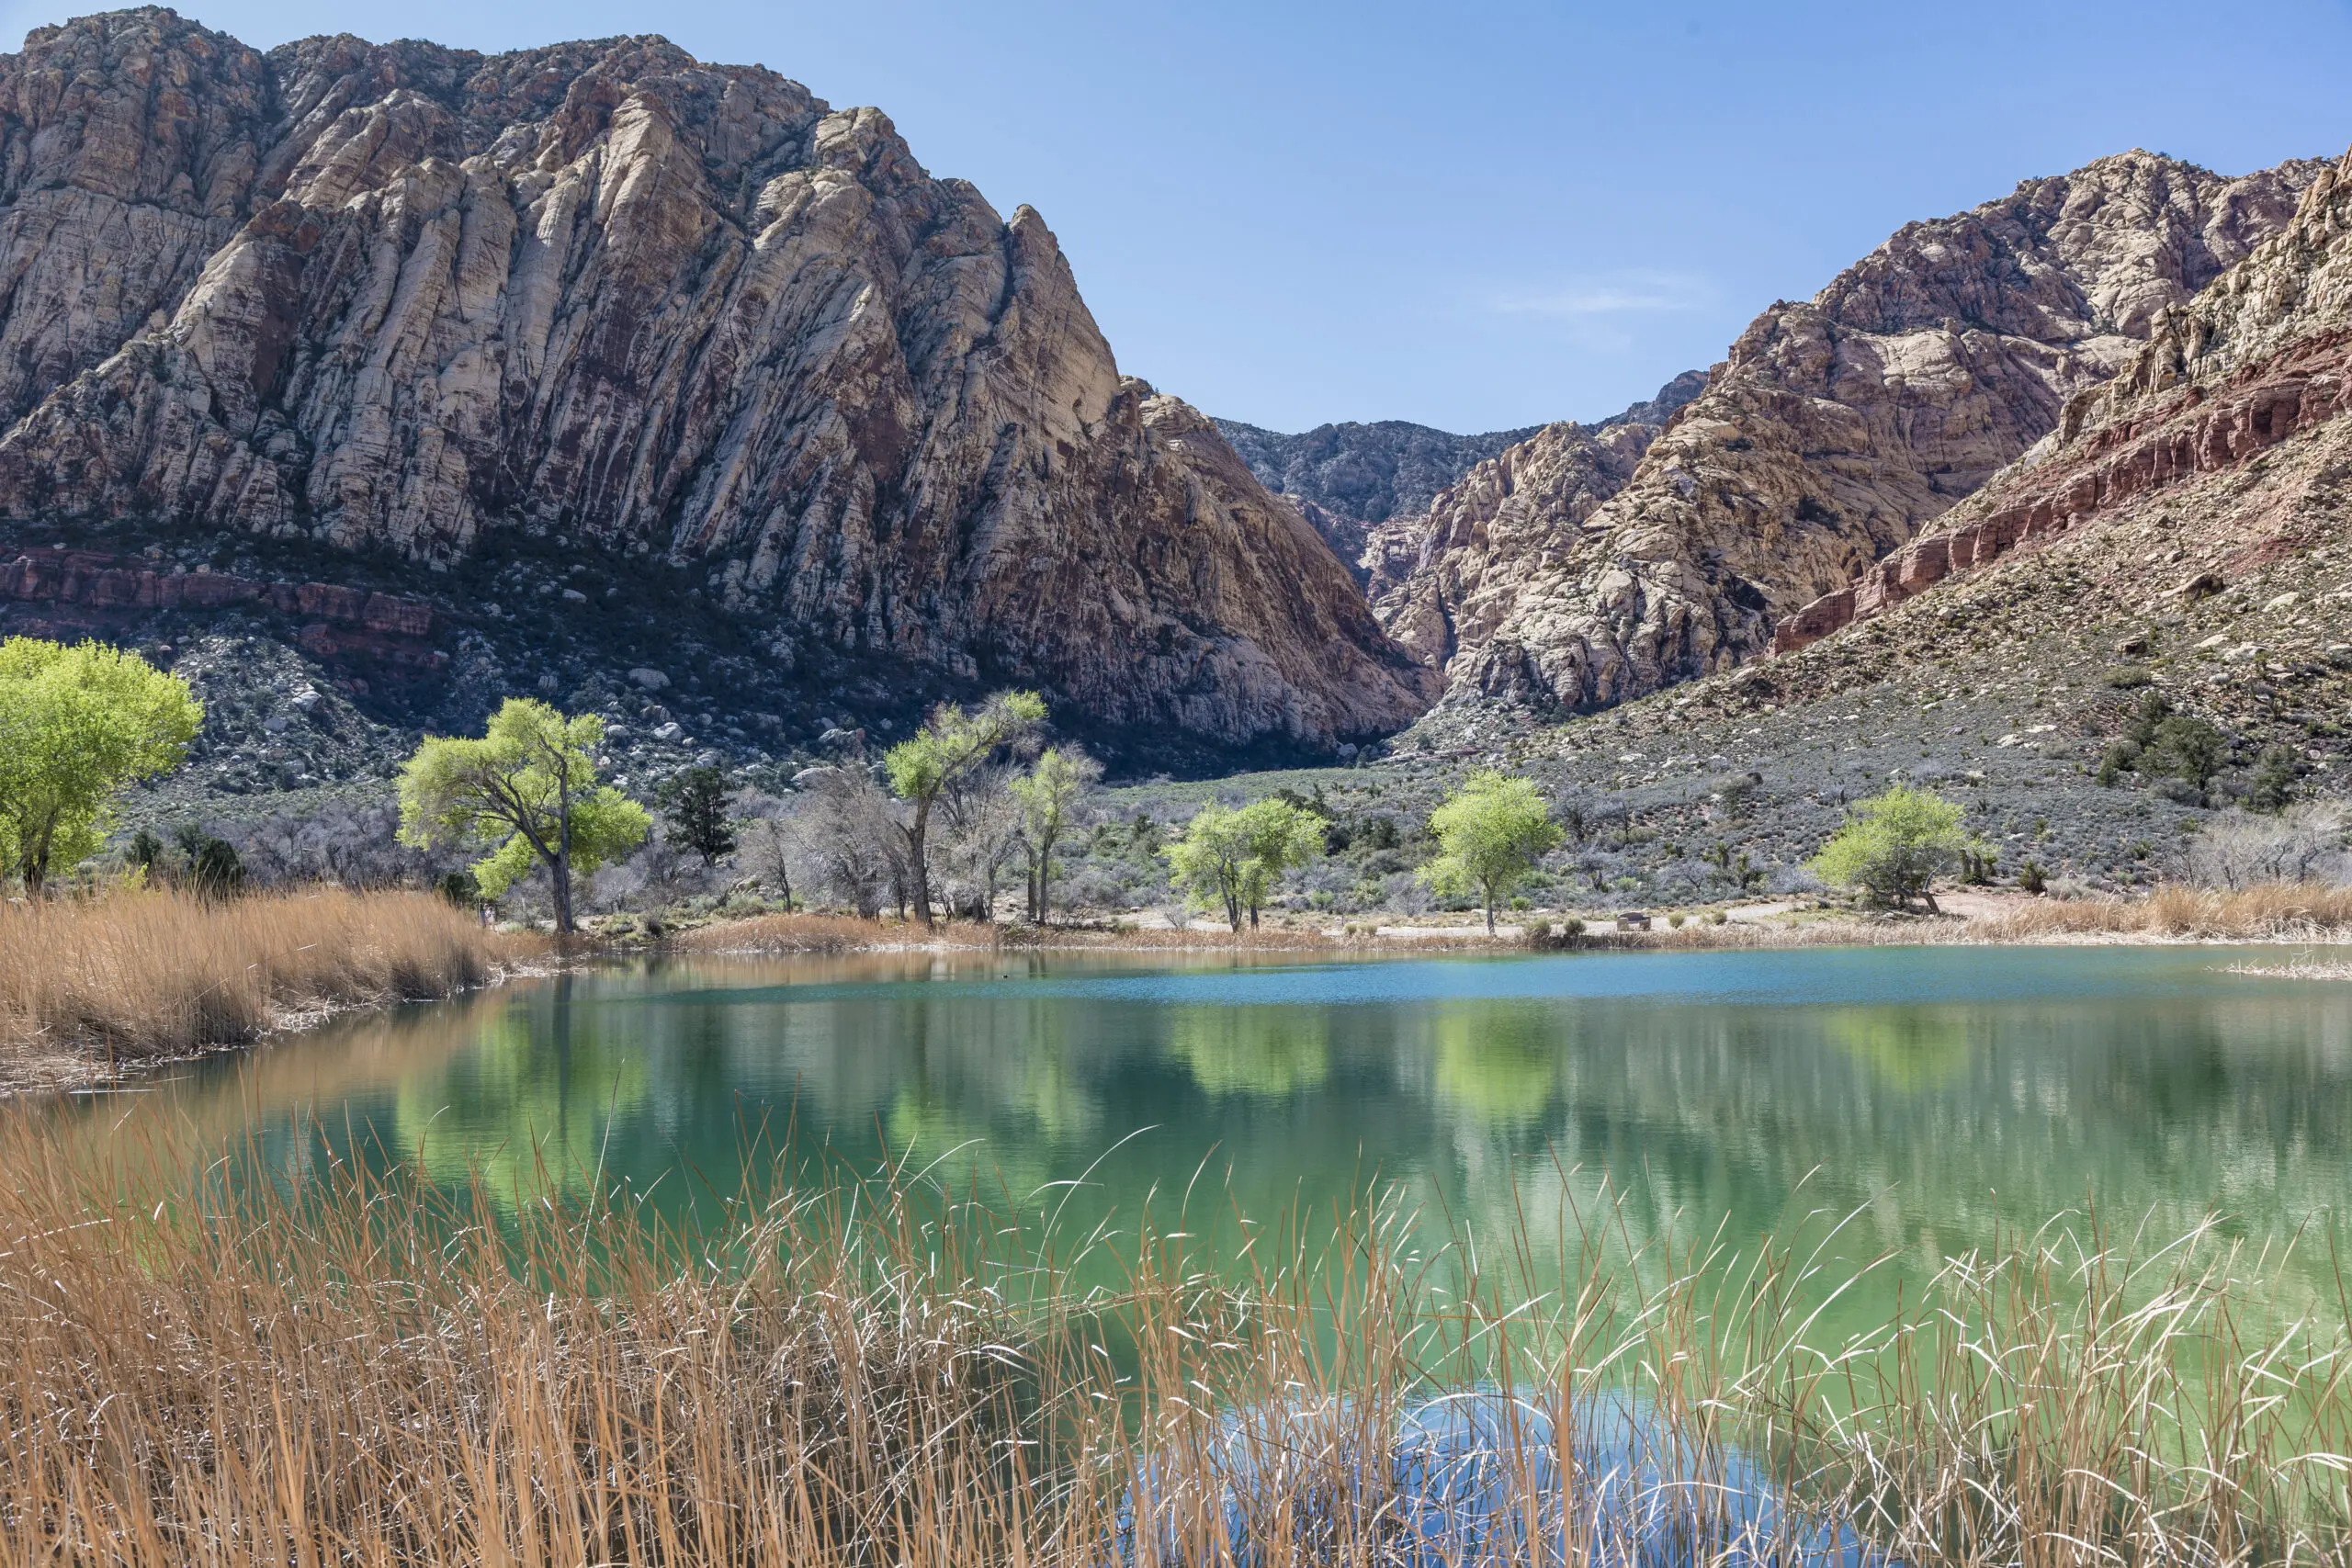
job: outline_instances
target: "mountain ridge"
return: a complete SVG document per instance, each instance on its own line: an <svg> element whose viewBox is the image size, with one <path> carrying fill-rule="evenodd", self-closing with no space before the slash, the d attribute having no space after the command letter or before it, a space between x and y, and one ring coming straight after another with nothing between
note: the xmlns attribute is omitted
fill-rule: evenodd
<svg viewBox="0 0 2352 1568"><path fill-rule="evenodd" d="M264 51L151 8L38 28L0 67L0 512L104 549L109 530L267 558L270 541L305 540L443 575L507 539L676 587L646 624L605 624L598 605L551 592L564 641L607 644L607 660L657 662L675 629L727 617L764 651L763 703L817 716L838 664L888 667L901 707L1000 682L1041 686L1070 724L1216 747L1319 750L1395 730L1427 702L1427 679L1386 640L1329 551L1188 406L1120 373L1050 230L1025 206L1001 219L969 183L931 177L878 109L835 110L774 72L706 63L654 36L492 54L323 35ZM510 644L495 615L449 604L452 633ZM584 655L551 674L564 687L595 675Z"/></svg>
<svg viewBox="0 0 2352 1568"><path fill-rule="evenodd" d="M1749 660L1767 649L1775 623L1898 547L2049 433L2069 396L2107 378L2136 351L2161 309L2180 303L2290 220L2298 193L2324 165L2304 159L2233 179L2136 151L2038 181L1960 215L1907 225L1805 302L1781 301L1755 319L1669 432L1650 445L1621 488L1593 505L1566 501L1530 525L1519 556L1491 563L1481 582L1490 604L1468 637L1445 649L1448 706L1493 703L1550 715L1590 711Z"/></svg>

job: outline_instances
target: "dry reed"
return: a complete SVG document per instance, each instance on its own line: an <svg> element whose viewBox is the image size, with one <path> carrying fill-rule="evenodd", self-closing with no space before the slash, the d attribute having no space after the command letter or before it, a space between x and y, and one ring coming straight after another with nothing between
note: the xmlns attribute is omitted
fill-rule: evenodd
<svg viewBox="0 0 2352 1568"><path fill-rule="evenodd" d="M1567 1217L1555 1273L1510 1236L1416 1254L1409 1217L1377 1210L1254 1231L1242 1274L1212 1267L1203 1212L1136 1215L1059 1253L1049 1226L913 1181L744 1190L695 1236L669 1228L641 1201L533 1196L503 1219L491 1193L438 1191L354 1158L322 1160L300 1195L232 1158L137 1148L94 1164L62 1156L55 1125L27 1114L0 1130L0 1559L126 1564L575 1564L1103 1568L1107 1565L1855 1562L1865 1545L1924 1568L2341 1562L2347 1417L2342 1323L2254 1337L2240 1258L2199 1238L2143 1257L2045 1235L1959 1260L1868 1341L1823 1352L1804 1345L1799 1283L1822 1262L1804 1247L1667 1258L1619 1242L1610 1213Z"/></svg>
<svg viewBox="0 0 2352 1568"><path fill-rule="evenodd" d="M518 941L481 930L472 917L429 894L318 890L213 901L167 890L0 905L0 1073L51 1081L78 1064L141 1061L244 1042L279 1024L356 1005L438 997L484 981Z"/></svg>
<svg viewBox="0 0 2352 1568"><path fill-rule="evenodd" d="M1978 941L2029 941L2065 936L2136 935L2181 940L2322 940L2352 925L2352 888L2320 883L2273 883L2231 891L2211 891L2174 885L2160 886L2143 899L2094 898L2038 900L1970 924Z"/></svg>
<svg viewBox="0 0 2352 1568"><path fill-rule="evenodd" d="M920 943L961 946L992 946L991 927L941 927L930 934L910 924L890 924L842 915L798 912L725 919L679 932L670 945L684 951L735 954L830 953L899 948Z"/></svg>

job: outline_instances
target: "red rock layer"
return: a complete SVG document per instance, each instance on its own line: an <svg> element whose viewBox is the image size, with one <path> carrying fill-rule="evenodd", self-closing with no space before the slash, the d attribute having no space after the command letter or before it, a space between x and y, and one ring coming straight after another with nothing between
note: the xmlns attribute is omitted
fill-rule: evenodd
<svg viewBox="0 0 2352 1568"><path fill-rule="evenodd" d="M1776 625L1771 651L1788 653L1911 597L1959 570L1986 563L2019 546L2060 533L2138 495L2237 464L2324 420L2352 410L2352 333L2341 330L2316 335L2211 386L2191 386L2146 411L2094 432L2033 478L2033 489L1973 523L1913 542L1871 568L1847 588L1815 599Z"/></svg>
<svg viewBox="0 0 2352 1568"><path fill-rule="evenodd" d="M435 610L424 601L330 583L264 581L221 573L161 571L102 553L82 550L29 551L0 565L0 600L63 606L93 612L171 610L209 611L252 605L305 620L297 642L320 658L360 652L416 668L439 668L447 656L425 644L435 626Z"/></svg>

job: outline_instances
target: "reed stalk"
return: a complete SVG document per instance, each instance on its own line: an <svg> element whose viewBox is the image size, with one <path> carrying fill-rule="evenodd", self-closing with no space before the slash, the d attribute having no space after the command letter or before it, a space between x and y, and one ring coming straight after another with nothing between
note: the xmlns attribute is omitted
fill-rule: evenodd
<svg viewBox="0 0 2352 1568"><path fill-rule="evenodd" d="M1951 1262L1921 1296L1859 1342L1822 1347L1809 1337L1825 1243L1657 1252L1608 1210L1564 1216L1564 1246L1452 1232L1388 1204L1258 1226L1198 1190L1073 1238L1012 1195L944 1190L901 1172L818 1179L775 1164L689 1229L645 1198L552 1179L531 1194L429 1186L403 1161L325 1154L295 1183L254 1149L164 1148L169 1130L71 1156L61 1118L24 1111L0 1126L0 1561L143 1564L894 1565L1681 1563L1898 1561L1957 1568L2341 1562L2347 1544L2344 1454L2352 1448L2343 1320L2277 1322L2259 1282L2278 1262L2199 1235L2143 1252L2090 1230L2021 1237Z"/></svg>

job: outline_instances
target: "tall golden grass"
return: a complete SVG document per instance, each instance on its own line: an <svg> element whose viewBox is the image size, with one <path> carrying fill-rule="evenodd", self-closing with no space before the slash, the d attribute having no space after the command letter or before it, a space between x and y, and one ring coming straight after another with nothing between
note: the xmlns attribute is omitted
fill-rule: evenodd
<svg viewBox="0 0 2352 1568"><path fill-rule="evenodd" d="M2175 885L2160 886L2143 898L2042 899L1970 924L1969 931L1977 940L2022 941L2062 935L2145 935L2181 939L2263 940L2317 940L2352 925L2352 888L2319 883L2271 883L2233 891L2212 891Z"/></svg>
<svg viewBox="0 0 2352 1568"><path fill-rule="evenodd" d="M808 912L729 918L679 932L671 945L686 951L728 953L834 953L943 942L948 945L992 946L993 927L945 927L933 934L904 923L891 924L850 916Z"/></svg>
<svg viewBox="0 0 2352 1568"><path fill-rule="evenodd" d="M2348 1545L2343 1458L2352 1443L2342 1319L2280 1326L2246 1285L2270 1264L2196 1237L2141 1254L2051 1234L1958 1260L1868 1340L1824 1350L1804 1339L1821 1258L1812 1246L1665 1258L1623 1243L1609 1212L1567 1217L1555 1273L1509 1235L1417 1251L1410 1217L1377 1209L1258 1230L1240 1274L1212 1262L1204 1194L1058 1249L1049 1227L917 1181L745 1189L695 1237L668 1228L642 1200L534 1201L498 1224L486 1193L437 1191L358 1158L325 1161L297 1196L232 1150L62 1158L54 1123L25 1115L0 1126L0 1557L12 1563L672 1565L1103 1568L1107 1564L1801 1563L1862 1543L1923 1568L2340 1562Z"/></svg>
<svg viewBox="0 0 2352 1568"><path fill-rule="evenodd" d="M472 917L429 894L322 889L213 901L167 890L0 904L0 1075L54 1077L76 1062L131 1062L247 1041L286 1020L351 1005L443 996L485 980L515 940L481 930Z"/></svg>

